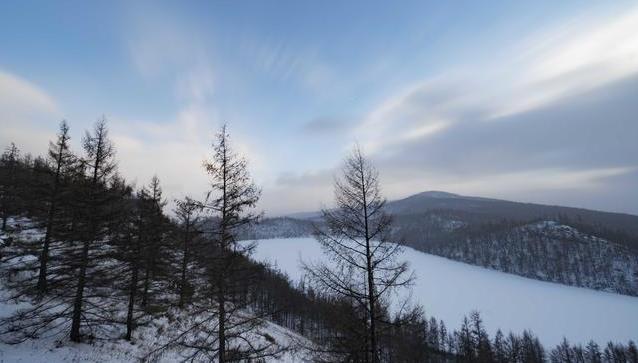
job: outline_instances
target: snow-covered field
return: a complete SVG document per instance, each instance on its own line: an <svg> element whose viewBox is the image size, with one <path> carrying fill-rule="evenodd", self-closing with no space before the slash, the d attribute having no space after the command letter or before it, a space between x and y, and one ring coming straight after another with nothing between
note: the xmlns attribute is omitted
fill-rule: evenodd
<svg viewBox="0 0 638 363"><path fill-rule="evenodd" d="M417 276L415 284L412 288L412 300L423 305L427 314L444 320L449 328L459 329L464 315L473 310L480 312L491 335L499 328L506 333L510 331L520 333L525 329L532 330L546 347L552 347L560 342L564 336L572 343L585 343L592 339L603 345L610 340L626 343L629 339L638 340L638 298L534 280L453 261L406 248L404 254L405 259L409 261ZM272 263L296 281L304 275L300 265L300 260L311 261L322 257L321 248L313 238L258 240L254 258Z"/></svg>

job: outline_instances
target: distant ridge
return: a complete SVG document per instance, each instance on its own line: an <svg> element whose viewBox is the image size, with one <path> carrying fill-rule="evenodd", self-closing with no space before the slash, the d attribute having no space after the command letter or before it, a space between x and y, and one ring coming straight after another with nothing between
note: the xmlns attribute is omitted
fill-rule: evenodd
<svg viewBox="0 0 638 363"><path fill-rule="evenodd" d="M395 216L421 214L433 211L450 211L468 213L472 214L473 219L483 222L500 221L505 219L516 221L531 221L541 219L555 219L559 217L573 219L583 223L597 226L638 237L638 216L624 213L606 212L580 208L519 202L473 196L465 196L443 191L424 191L398 200L388 201L387 206L388 212L397 215ZM298 219L311 220L321 217L319 211L288 214L287 217Z"/></svg>

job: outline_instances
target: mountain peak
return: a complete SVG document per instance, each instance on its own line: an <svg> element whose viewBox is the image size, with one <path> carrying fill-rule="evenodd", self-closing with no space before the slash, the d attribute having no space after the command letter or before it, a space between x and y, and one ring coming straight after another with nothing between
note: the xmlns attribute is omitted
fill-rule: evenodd
<svg viewBox="0 0 638 363"><path fill-rule="evenodd" d="M420 197L439 198L457 198L461 197L460 195L452 193L441 191L426 191L413 195L413 197Z"/></svg>

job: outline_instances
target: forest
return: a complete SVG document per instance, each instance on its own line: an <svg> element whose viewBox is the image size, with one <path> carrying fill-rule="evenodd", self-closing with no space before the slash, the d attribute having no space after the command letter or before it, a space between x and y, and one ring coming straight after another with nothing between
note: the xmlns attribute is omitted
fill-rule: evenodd
<svg viewBox="0 0 638 363"><path fill-rule="evenodd" d="M57 336L63 341L90 344L99 339L139 340L138 329L163 316L179 320L166 342L153 347L140 360L159 361L167 350L178 351L183 361L265 362L292 348L276 342L263 328L269 321L291 330L305 338L296 348L305 350L318 362L638 362L638 349L634 342L611 342L601 347L593 341L584 346L565 341L556 347L543 347L532 331L498 333L491 338L486 332L479 312L469 312L461 327L448 327L435 317L429 317L420 305L406 305L393 309L392 291L409 288L414 277L408 265L400 261L401 241L394 239L393 219L386 212L376 169L357 147L349 154L335 186L336 207L322 211L321 223L302 226L279 221L294 236L310 229L337 266L306 265L308 280L295 284L285 275L250 258L254 244L249 240L270 235L256 206L262 190L252 180L246 159L234 150L227 127L223 125L212 142L210 156L201 170L210 178L207 197L191 196L169 201L164 197L159 175L139 187L128 182L118 172L115 146L109 137L107 120L101 119L81 138L82 152L71 150L68 124L63 121L45 156L24 155L16 144L8 145L0 160L0 216L3 222L0 243L0 279L8 292L3 303L29 303L0 321L0 339L7 344L17 344L47 336ZM552 255L564 268L546 277L553 282L573 279L566 271L585 268L588 278L575 284L596 287L604 281L617 280L610 289L635 295L636 287L602 263L589 266L582 262L617 259L619 265L636 270L636 260L621 260L620 252L591 239L589 249L572 251L546 235L561 232L553 225L517 226L508 229L495 225L488 235L509 240L509 251L493 249L485 233L452 244L429 245L428 251L488 266L495 259L504 270L524 269L523 274L538 271L539 255ZM550 238L541 247L550 251L527 251L524 242L529 237Z"/></svg>

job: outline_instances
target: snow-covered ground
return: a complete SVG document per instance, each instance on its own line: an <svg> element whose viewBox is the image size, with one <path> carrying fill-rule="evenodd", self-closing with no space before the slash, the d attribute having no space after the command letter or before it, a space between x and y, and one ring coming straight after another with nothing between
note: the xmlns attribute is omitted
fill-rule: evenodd
<svg viewBox="0 0 638 363"><path fill-rule="evenodd" d="M552 347L560 342L564 336L572 343L585 343L592 339L603 345L610 340L626 343L629 339L638 340L638 298L535 280L457 262L406 248L403 257L409 261L417 276L415 284L412 288L412 300L423 305L427 314L444 320L449 328L459 329L464 315L473 310L480 312L491 335L499 328L506 333L510 331L520 333L526 329L532 330L546 347ZM322 254L319 244L313 238L264 239L258 241L254 258L272 263L296 281L304 275L299 261L311 261L321 258Z"/></svg>
<svg viewBox="0 0 638 363"><path fill-rule="evenodd" d="M25 363L91 362L107 362L112 363L139 361L155 349L167 343L171 337L179 332L176 326L194 316L174 309L160 317L154 318L146 325L138 327L134 332L132 342L121 339L124 333L124 325L114 326L115 332L110 339L96 340L89 344L69 342L66 336L42 337L18 344L11 345L0 342L0 363L18 362ZM265 322L251 339L265 339L266 334L274 342L277 348L286 350L276 357L267 357L266 362L298 363L311 361L311 354L304 348L312 345L308 340L292 331L270 322ZM9 226L16 229L12 234L13 238L24 240L35 240L43 238L42 231L38 230L28 218L12 219L8 221ZM30 307L27 302L15 303L6 301L10 294L0 279L0 318L11 316L17 309ZM179 348L169 348L158 358L158 362L171 362L180 361L184 359L179 353ZM0 248L8 241L9 236L0 232Z"/></svg>
<svg viewBox="0 0 638 363"><path fill-rule="evenodd" d="M97 340L89 344L69 342L66 336L48 337L43 337L18 344L11 345L0 342L0 363L50 363L73 362L101 362L118 363L140 361L151 351L164 344L178 331L174 326L188 317L181 315L156 317L148 325L142 326L135 330L132 343L119 338ZM265 362L295 363L311 361L310 353L302 347L310 345L306 339L291 331L278 325L266 321L254 339L264 339L262 334L268 334L279 348L289 349L275 357L268 357ZM170 362L181 361L185 358L179 354L178 348L170 348L157 358L157 362ZM0 317L5 317L11 314L19 307L26 307L25 302L18 305L0 302ZM7 296L7 291L2 289L0 284L0 300Z"/></svg>

